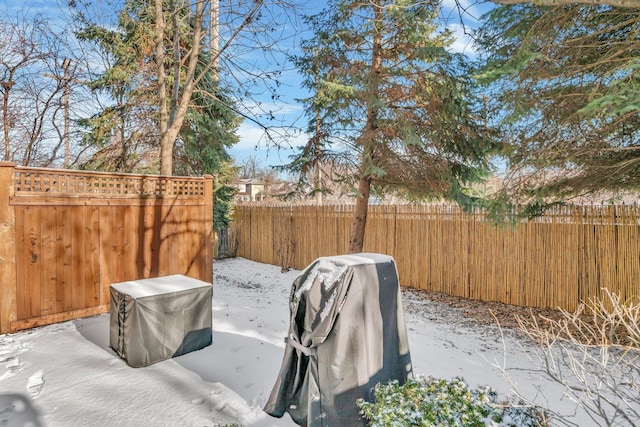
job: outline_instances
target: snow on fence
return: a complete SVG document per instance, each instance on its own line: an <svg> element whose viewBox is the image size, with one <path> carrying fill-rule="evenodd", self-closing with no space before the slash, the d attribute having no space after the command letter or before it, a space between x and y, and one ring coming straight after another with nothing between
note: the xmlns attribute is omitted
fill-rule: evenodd
<svg viewBox="0 0 640 427"><path fill-rule="evenodd" d="M0 334L105 312L109 309L109 287L112 283L175 274L182 274L208 282L212 280L213 177L196 178L105 173L21 167L9 162L0 162L0 300Z"/></svg>
<svg viewBox="0 0 640 427"><path fill-rule="evenodd" d="M636 205L588 206L562 206L551 210L545 216L510 227L496 227L485 221L483 213L465 214L456 206L444 205L410 206L369 206L364 251L389 254L396 259L402 285L463 297L532 307L574 310L580 302L599 296L605 287L625 298L640 297L640 207ZM238 256L261 262L301 269L320 256L347 253L353 206L317 206L246 204L235 207L234 226L238 235Z"/></svg>

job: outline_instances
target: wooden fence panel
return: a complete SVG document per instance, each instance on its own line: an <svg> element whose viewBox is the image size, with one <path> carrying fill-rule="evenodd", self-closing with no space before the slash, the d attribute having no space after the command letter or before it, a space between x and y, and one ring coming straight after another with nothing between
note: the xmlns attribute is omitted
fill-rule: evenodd
<svg viewBox="0 0 640 427"><path fill-rule="evenodd" d="M0 162L0 237L6 243L0 250L0 333L8 332L109 311L109 287L112 283L171 274L184 274L208 282L212 282L213 198L213 178L164 177L16 167L14 163Z"/></svg>
<svg viewBox="0 0 640 427"><path fill-rule="evenodd" d="M368 216L364 250L389 254L396 259L401 282L405 286L464 297L535 307L574 310L580 302L602 296L602 288L607 288L625 298L640 297L640 206L564 206L550 211L545 216L510 227L495 227L484 221L484 213L465 214L454 206L409 206L371 206ZM319 256L347 253L353 206L332 206L247 204L236 207L234 226L241 235L237 255L258 261L277 265L282 263L283 257L272 256L288 241L292 266L301 270Z"/></svg>

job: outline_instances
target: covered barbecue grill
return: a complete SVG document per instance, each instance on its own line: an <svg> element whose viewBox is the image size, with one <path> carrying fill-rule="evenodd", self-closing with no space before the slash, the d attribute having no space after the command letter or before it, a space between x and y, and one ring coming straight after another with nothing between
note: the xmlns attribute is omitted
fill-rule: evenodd
<svg viewBox="0 0 640 427"><path fill-rule="evenodd" d="M359 254L319 258L306 268L293 282L290 298L290 325L281 370L264 409L270 416L281 417L287 411L297 424L305 426L345 426L364 425L355 402L359 397L372 402L375 384L397 379L402 385L412 373L412 369L396 265L392 257L379 254Z"/></svg>

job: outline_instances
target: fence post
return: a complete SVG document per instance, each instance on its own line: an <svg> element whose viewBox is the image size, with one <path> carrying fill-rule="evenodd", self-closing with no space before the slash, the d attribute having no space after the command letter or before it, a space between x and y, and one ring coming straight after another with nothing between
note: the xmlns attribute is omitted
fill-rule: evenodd
<svg viewBox="0 0 640 427"><path fill-rule="evenodd" d="M214 177L208 174L204 176L205 184L204 192L205 204L205 254L205 263L204 270L206 279L204 280L207 282L213 282L213 248L214 240L213 236L214 202Z"/></svg>
<svg viewBox="0 0 640 427"><path fill-rule="evenodd" d="M14 207L10 205L10 199L14 194L14 177L16 164L12 162L0 162L0 243L0 295L0 333L9 333L11 322L17 320L16 305L16 295L17 291L15 239L15 212Z"/></svg>

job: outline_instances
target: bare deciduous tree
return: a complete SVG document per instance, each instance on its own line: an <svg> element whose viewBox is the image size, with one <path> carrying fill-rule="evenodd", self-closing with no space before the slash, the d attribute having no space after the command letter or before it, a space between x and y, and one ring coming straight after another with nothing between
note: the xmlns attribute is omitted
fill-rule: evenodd
<svg viewBox="0 0 640 427"><path fill-rule="evenodd" d="M69 142L70 135L69 116L70 103L68 98L75 81L75 67L69 67L70 61L66 58L69 51L64 39L51 26L47 18L37 15L32 17L6 18L0 21L0 89L2 96L4 159L15 161L24 165L47 166L58 161L64 144ZM65 146L64 155L69 159L69 149Z"/></svg>
<svg viewBox="0 0 640 427"><path fill-rule="evenodd" d="M46 21L40 17L36 17L32 21L22 20L0 22L0 72L0 80L3 99L2 109L3 115L4 160L8 161L11 157L11 143L10 138L11 130L16 124L18 113L15 106L10 104L11 93L16 93L14 87L25 74L29 74L29 69L37 62L45 60L49 52L43 51L42 47L45 36Z"/></svg>
<svg viewBox="0 0 640 427"><path fill-rule="evenodd" d="M176 139L184 122L194 90L200 80L214 69L220 62L220 56L230 49L236 37L257 21L266 4L261 0L255 0L238 12L242 18L227 36L222 44L215 40L211 40L209 36L219 37L220 32L212 29L207 17L215 17L216 22L220 15L218 0L192 2L180 0L173 0L169 2L171 10L172 48L168 48L166 38L166 18L163 0L155 0L155 56L157 71L160 137L160 174L171 175L173 171L173 150ZM177 9L190 9L189 18L193 23L190 34L182 34L177 23ZM173 87L168 89L168 71L165 66L167 52L173 53ZM182 53L179 47L179 43L186 43L190 48ZM202 54L207 46L211 49L206 56Z"/></svg>

